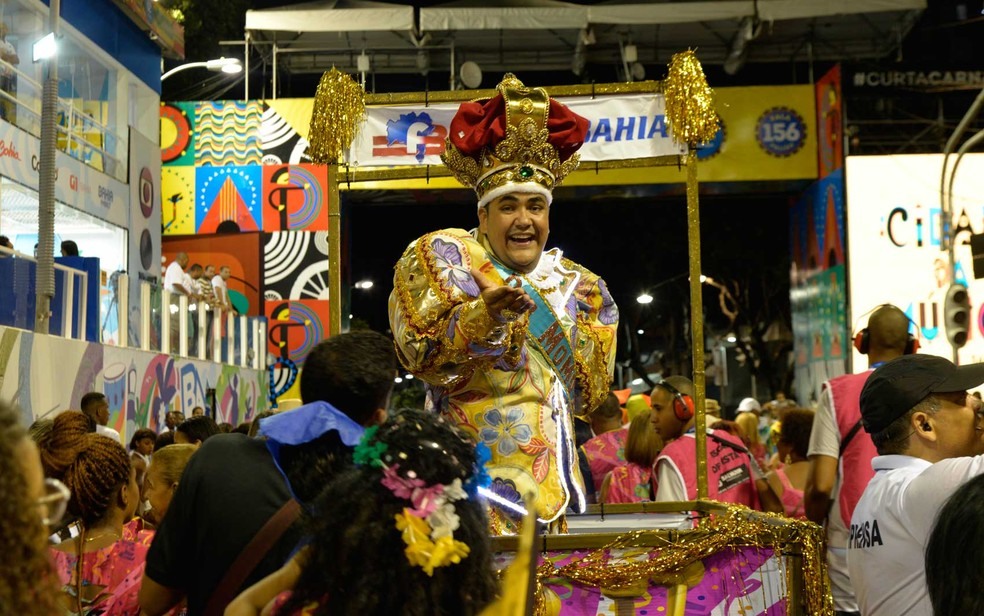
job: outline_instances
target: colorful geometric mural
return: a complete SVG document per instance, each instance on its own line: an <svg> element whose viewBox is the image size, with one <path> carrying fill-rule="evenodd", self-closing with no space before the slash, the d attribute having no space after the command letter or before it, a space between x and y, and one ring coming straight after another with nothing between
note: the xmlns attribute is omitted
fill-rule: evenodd
<svg viewBox="0 0 984 616"><path fill-rule="evenodd" d="M268 302L286 299L305 299L328 300L328 232L304 232L284 231L264 235L264 299Z"/></svg>
<svg viewBox="0 0 984 616"><path fill-rule="evenodd" d="M308 144L306 139L313 99L284 99L266 102L180 102L161 106L163 179L162 184L164 255L169 262L179 252L188 252L191 263L229 265L233 272L228 284L231 299L241 314L267 315L272 385L276 392L296 384L297 368L314 345L328 335L328 192L326 167L312 164L305 154ZM248 397L255 394L244 390L240 395Z"/></svg>
<svg viewBox="0 0 984 616"><path fill-rule="evenodd" d="M245 231L258 231L262 225L262 214L260 210L260 193L262 177L262 167L258 165L248 166L200 166L195 169L196 188L195 211L196 233L231 233Z"/></svg>
<svg viewBox="0 0 984 616"><path fill-rule="evenodd" d="M217 101L197 103L194 129L195 133L195 162L196 166L251 165L261 165L260 128L262 113L262 103L255 101Z"/></svg>
<svg viewBox="0 0 984 616"><path fill-rule="evenodd" d="M41 417L51 417L66 409L78 409L81 398L86 392L97 391L106 394L110 408L109 426L119 431L125 442L136 429L147 427L159 432L164 429L164 416L167 411L179 411L188 415L195 406L208 406L208 391L214 388L218 407L217 420L238 424L252 419L259 410L265 410L269 384L266 372L168 356L129 348L114 347L0 327L0 365L7 366L0 377L0 399L16 401L27 424Z"/></svg>
<svg viewBox="0 0 984 616"><path fill-rule="evenodd" d="M263 167L263 184L264 200L263 228L267 231L284 231L291 230L328 231L327 176L322 166L306 165L268 165Z"/></svg>

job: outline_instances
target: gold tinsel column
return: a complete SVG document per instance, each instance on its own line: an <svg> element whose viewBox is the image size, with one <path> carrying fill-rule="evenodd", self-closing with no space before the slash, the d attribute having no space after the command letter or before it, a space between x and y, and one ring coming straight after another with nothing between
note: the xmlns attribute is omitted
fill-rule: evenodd
<svg viewBox="0 0 984 616"><path fill-rule="evenodd" d="M708 499L705 399L704 342L702 296L698 185L695 148L712 139L719 128L714 105L713 92L708 85L700 63L692 50L672 56L667 79L663 82L666 102L666 117L675 140L688 145L686 190L687 200L691 305L691 326L695 396L696 459L698 480L697 499Z"/></svg>
<svg viewBox="0 0 984 616"><path fill-rule="evenodd" d="M313 161L320 164L336 164L352 143L365 119L365 93L361 86L349 75L333 68L323 74L316 91L309 133L309 145L308 153Z"/></svg>
<svg viewBox="0 0 984 616"><path fill-rule="evenodd" d="M351 76L333 68L323 74L316 91L310 127L308 154L315 163L328 164L329 255L329 335L335 335L341 332L341 321L342 307L340 251L340 208L338 184L338 163L351 145L365 120L365 91Z"/></svg>

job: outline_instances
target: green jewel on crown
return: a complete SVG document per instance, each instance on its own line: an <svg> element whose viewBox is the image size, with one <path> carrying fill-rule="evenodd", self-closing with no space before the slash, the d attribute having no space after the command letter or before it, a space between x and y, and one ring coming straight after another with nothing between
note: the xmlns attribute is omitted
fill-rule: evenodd
<svg viewBox="0 0 984 616"><path fill-rule="evenodd" d="M527 179L533 177L534 171L532 167L528 166L522 166L519 170L519 174L522 178Z"/></svg>

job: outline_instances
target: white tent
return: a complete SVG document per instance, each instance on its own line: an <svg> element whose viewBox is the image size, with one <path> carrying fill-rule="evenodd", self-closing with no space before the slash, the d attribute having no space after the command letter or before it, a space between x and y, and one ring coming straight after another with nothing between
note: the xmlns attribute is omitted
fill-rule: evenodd
<svg viewBox="0 0 984 616"><path fill-rule="evenodd" d="M409 6L364 0L318 0L279 8L246 11L246 31L259 31L300 33L315 32L367 32L390 31L410 31L414 29L414 8Z"/></svg>
<svg viewBox="0 0 984 616"><path fill-rule="evenodd" d="M318 74L334 66L356 74L360 60L370 74L400 73L417 76L433 71L453 74L464 60L477 63L490 78L483 85L489 88L503 72L571 71L586 63L615 65L627 80L631 64L665 66L673 52L696 48L704 65L721 64L740 50L741 61L764 62L875 60L892 55L926 6L926 0L757 0L683 0L671 2L616 0L587 6L558 0L456 0L422 8L360 0L323 0L274 9L247 11L246 39L281 71ZM754 22L754 39L736 51L739 30Z"/></svg>

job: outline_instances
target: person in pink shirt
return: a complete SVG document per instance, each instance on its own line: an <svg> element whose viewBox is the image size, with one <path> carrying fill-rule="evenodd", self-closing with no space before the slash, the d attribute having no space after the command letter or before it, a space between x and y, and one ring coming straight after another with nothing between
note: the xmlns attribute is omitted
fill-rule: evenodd
<svg viewBox="0 0 984 616"><path fill-rule="evenodd" d="M617 398L612 392L588 417L595 436L587 441L579 449L579 457L582 467L582 474L585 482L586 494L597 495L607 474L618 466L625 463L625 446L628 434L628 430L622 426L622 412Z"/></svg>
<svg viewBox="0 0 984 616"><path fill-rule="evenodd" d="M804 493L810 469L810 461L807 455L814 416L814 412L807 409L789 409L784 412L781 430L778 442L778 455L783 464L767 475L771 489L779 496L788 517L806 519L804 504Z"/></svg>
<svg viewBox="0 0 984 616"><path fill-rule="evenodd" d="M655 431L649 416L640 414L633 419L628 430L628 438L624 448L626 461L614 468L602 483L600 500L604 503L633 503L653 500L656 489L653 472L653 466L663 446L663 441Z"/></svg>

